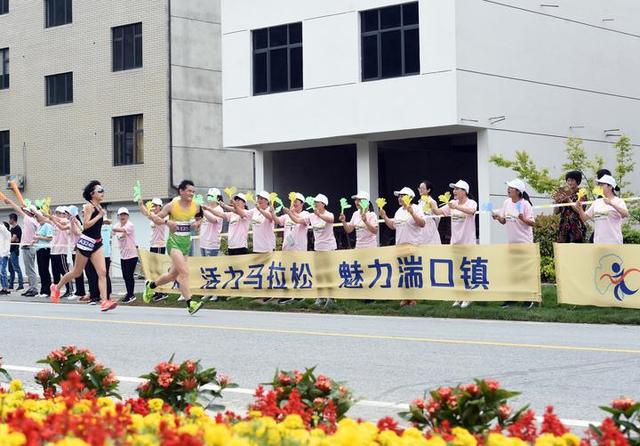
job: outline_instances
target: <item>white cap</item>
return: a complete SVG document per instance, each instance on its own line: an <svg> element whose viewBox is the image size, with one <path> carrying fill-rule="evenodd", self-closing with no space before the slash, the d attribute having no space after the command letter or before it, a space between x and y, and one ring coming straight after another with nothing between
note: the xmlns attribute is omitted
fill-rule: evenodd
<svg viewBox="0 0 640 446"><path fill-rule="evenodd" d="M207 196L210 197L215 197L216 199L220 196L222 195L220 189L216 188L210 188L207 193Z"/></svg>
<svg viewBox="0 0 640 446"><path fill-rule="evenodd" d="M597 183L602 184L607 184L613 187L614 189L617 185L617 183L615 179L610 175L604 175L599 179L597 179Z"/></svg>
<svg viewBox="0 0 640 446"><path fill-rule="evenodd" d="M153 205L162 206L163 204L162 200L161 199L157 197L152 199L152 203Z"/></svg>
<svg viewBox="0 0 640 446"><path fill-rule="evenodd" d="M469 191L469 185L466 181L462 180L460 180L455 183L451 183L450 182L449 187L454 188L463 189L468 195Z"/></svg>
<svg viewBox="0 0 640 446"><path fill-rule="evenodd" d="M117 214L118 215L125 214L129 215L129 212L127 208L126 207L122 207L118 209Z"/></svg>
<svg viewBox="0 0 640 446"><path fill-rule="evenodd" d="M68 212L67 208L64 206L57 206L55 210L56 213L63 213Z"/></svg>
<svg viewBox="0 0 640 446"><path fill-rule="evenodd" d="M269 192L263 190L257 194L257 197L262 198L268 201L270 200L270 196Z"/></svg>
<svg viewBox="0 0 640 446"><path fill-rule="evenodd" d="M326 207L328 204L328 198L323 194L319 194L315 196L314 201L314 202L318 202L323 203Z"/></svg>
<svg viewBox="0 0 640 446"><path fill-rule="evenodd" d="M34 205L32 204L27 207L24 207L23 210L31 213L34 214L37 212L37 207Z"/></svg>
<svg viewBox="0 0 640 446"><path fill-rule="evenodd" d="M506 185L510 188L516 189L522 193L526 192L526 186L524 182L519 179L515 179L510 181L506 182Z"/></svg>
<svg viewBox="0 0 640 446"><path fill-rule="evenodd" d="M304 195L298 192L295 193L296 200L300 200L303 203L305 203L306 200Z"/></svg>
<svg viewBox="0 0 640 446"><path fill-rule="evenodd" d="M351 198L354 199L362 199L369 200L370 198L369 194L367 192L363 191L359 191L357 194L352 196Z"/></svg>
<svg viewBox="0 0 640 446"><path fill-rule="evenodd" d="M405 195L409 196L412 198L416 197L414 192L411 188L407 187L403 187L402 189L398 191L394 191L394 195L396 196Z"/></svg>
<svg viewBox="0 0 640 446"><path fill-rule="evenodd" d="M233 198L239 198L245 202L245 203L247 202L247 198L246 198L245 194L241 193L236 193Z"/></svg>

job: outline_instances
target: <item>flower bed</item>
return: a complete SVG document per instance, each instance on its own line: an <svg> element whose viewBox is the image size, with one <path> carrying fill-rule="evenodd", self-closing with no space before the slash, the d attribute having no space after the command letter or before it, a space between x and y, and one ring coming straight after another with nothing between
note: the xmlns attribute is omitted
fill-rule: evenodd
<svg viewBox="0 0 640 446"><path fill-rule="evenodd" d="M148 381L139 386L137 398L120 401L116 393L117 382L103 366L98 373L108 378L102 387L95 380L85 378L95 371L95 359L89 351L64 347L49 359L56 361L49 372L39 372L36 380L44 387L43 395L26 392L21 381L15 380L0 389L0 446L37 446L44 445L71 446L150 446L154 445L171 446L223 445L227 446L334 446L362 445L401 446L640 446L640 404L625 397L602 409L610 415L598 426L591 426L581 438L568 431L549 406L540 425L534 421L534 412L525 407L513 412L506 401L517 394L502 388L495 380L481 380L452 388L440 387L411 403L409 411L399 415L407 421L403 427L394 417L383 418L376 424L346 417L348 411L355 401L351 392L345 385L310 369L303 371L277 371L268 391L260 385L246 414L237 414L227 411L212 412L212 399L200 399L202 391L210 398L220 399L222 388L233 385L228 378L216 374L215 369L202 369L198 361L162 362L150 373L144 376ZM90 358L90 362L78 360L77 354ZM49 378L44 386L42 377L46 374ZM6 375L0 364L0 375Z"/></svg>

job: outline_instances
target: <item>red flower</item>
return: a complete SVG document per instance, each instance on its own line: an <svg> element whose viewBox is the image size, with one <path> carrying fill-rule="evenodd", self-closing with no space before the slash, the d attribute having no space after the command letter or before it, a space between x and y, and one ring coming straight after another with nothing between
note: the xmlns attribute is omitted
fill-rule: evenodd
<svg viewBox="0 0 640 446"><path fill-rule="evenodd" d="M398 424L392 417L386 417L379 420L377 424L378 430L382 432L388 430L394 431L398 436L402 435L404 430L398 426Z"/></svg>
<svg viewBox="0 0 640 446"><path fill-rule="evenodd" d="M488 386L489 390L494 391L500 389L500 385L497 381L493 380L485 380L486 385Z"/></svg>
<svg viewBox="0 0 640 446"><path fill-rule="evenodd" d="M502 404L498 409L498 413L500 418L504 420L508 419L512 412L512 410L510 406L506 404Z"/></svg>
<svg viewBox="0 0 640 446"><path fill-rule="evenodd" d="M102 383L103 386L107 387L111 386L117 382L117 380L115 375L113 372L109 372L109 374L105 377L103 378Z"/></svg>
<svg viewBox="0 0 640 446"><path fill-rule="evenodd" d="M561 436L566 433L571 432L560 420L554 412L553 406L548 406L543 417L543 421L541 427L541 433L550 433L556 436Z"/></svg>
<svg viewBox="0 0 640 446"><path fill-rule="evenodd" d="M437 392L438 396L443 400L448 400L452 394L452 389L449 387L442 387L437 390Z"/></svg>
<svg viewBox="0 0 640 446"><path fill-rule="evenodd" d="M327 377L323 375L319 375L316 380L315 386L320 390L326 392L330 391L332 386L331 380Z"/></svg>
<svg viewBox="0 0 640 446"><path fill-rule="evenodd" d="M158 384L162 387L167 388L171 385L173 381L173 377L168 373L163 373L159 375L158 380Z"/></svg>
<svg viewBox="0 0 640 446"><path fill-rule="evenodd" d="M191 374L195 373L196 369L196 363L190 360L186 360L184 364L186 372L190 374Z"/></svg>
<svg viewBox="0 0 640 446"><path fill-rule="evenodd" d="M151 386L150 382L147 380L139 385L137 388L138 391L145 393L149 391Z"/></svg>
<svg viewBox="0 0 640 446"><path fill-rule="evenodd" d="M478 395L480 391L479 387L475 384L469 384L465 385L461 385L460 388L463 391L468 393L472 395Z"/></svg>
<svg viewBox="0 0 640 446"><path fill-rule="evenodd" d="M229 376L224 374L219 374L219 382L220 386L226 386L229 384L230 380Z"/></svg>
<svg viewBox="0 0 640 446"><path fill-rule="evenodd" d="M630 408L636 404L636 403L633 399L627 398L621 398L614 400L611 404L611 406L615 409L622 411L626 411Z"/></svg>
<svg viewBox="0 0 640 446"><path fill-rule="evenodd" d="M286 386L287 386L291 385L292 381L291 377L288 374L284 373L280 373L278 377L278 381L281 385Z"/></svg>
<svg viewBox="0 0 640 446"><path fill-rule="evenodd" d="M597 442L598 446L629 446L629 443L627 439L620 431L613 420L610 418L606 418L600 427L601 435L597 437Z"/></svg>
<svg viewBox="0 0 640 446"><path fill-rule="evenodd" d="M424 400L420 399L417 399L412 402L412 405L416 406L418 409L423 410L424 410L426 405L425 404Z"/></svg>
<svg viewBox="0 0 640 446"><path fill-rule="evenodd" d="M441 407L440 403L434 400L430 400L427 406L427 410L429 414L434 415Z"/></svg>
<svg viewBox="0 0 640 446"><path fill-rule="evenodd" d="M63 351L59 350L54 350L48 355L47 359L51 360L64 361L67 359L65 354Z"/></svg>
<svg viewBox="0 0 640 446"><path fill-rule="evenodd" d="M300 383L301 382L303 378L303 374L301 372L296 370L294 373L296 383Z"/></svg>
<svg viewBox="0 0 640 446"><path fill-rule="evenodd" d="M185 390L190 391L196 388L198 383L196 379L194 378L190 378L183 380L182 385L182 386Z"/></svg>
<svg viewBox="0 0 640 446"><path fill-rule="evenodd" d="M49 369L42 369L36 374L36 378L38 381L45 382L52 376L52 371Z"/></svg>

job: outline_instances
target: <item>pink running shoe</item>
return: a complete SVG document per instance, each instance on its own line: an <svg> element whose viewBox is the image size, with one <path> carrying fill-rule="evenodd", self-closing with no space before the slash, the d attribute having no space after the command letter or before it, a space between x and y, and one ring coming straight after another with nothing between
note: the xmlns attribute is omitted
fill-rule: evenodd
<svg viewBox="0 0 640 446"><path fill-rule="evenodd" d="M55 303L59 303L61 294L59 289L58 291L58 289L56 284L52 284L50 287L50 293L51 291L50 297L52 302Z"/></svg>
<svg viewBox="0 0 640 446"><path fill-rule="evenodd" d="M106 312L115 309L117 306L117 301L110 300L106 300L101 303L101 310L102 312Z"/></svg>

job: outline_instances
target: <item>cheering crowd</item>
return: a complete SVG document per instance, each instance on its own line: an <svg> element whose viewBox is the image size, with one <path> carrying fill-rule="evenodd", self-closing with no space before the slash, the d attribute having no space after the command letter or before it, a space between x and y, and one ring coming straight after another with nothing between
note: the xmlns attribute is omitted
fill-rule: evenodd
<svg viewBox="0 0 640 446"><path fill-rule="evenodd" d="M178 188L179 196L165 205L158 197L147 203L139 202L140 211L150 220L151 234L149 248L151 252L170 255L172 270L156 280L146 282L143 298L146 303L166 299L166 295L155 290L166 283L177 283L190 314L197 312L205 302L192 300L185 258L194 254L193 238L199 239L200 256L216 256L220 255L223 224L227 226L227 255L249 254L249 236L252 232L252 253L266 253L276 250L276 227L283 227L282 251L330 251L338 249L334 227L341 227L347 235L355 232L355 249L378 247L380 221L395 233L395 244L430 245L442 243L438 227L441 218L451 218L451 244L475 244L478 203L472 198L469 184L464 179L450 184L454 196L448 192L434 199L432 195L432 184L426 180L417 185L418 195L411 187L404 187L394 192L399 207L391 218L385 210L386 200L378 197L376 214L367 191L360 191L351 197L352 205L342 199L337 217L332 212L328 198L322 193L310 198L296 191L289 194L290 205L286 206L272 193L261 190L254 199L250 193L231 193L227 204L218 188L210 188L205 200L196 200L194 183L185 179ZM4 202L15 210L0 228L0 294L8 294L17 282L17 290L25 290L23 296L48 297L55 302L62 298L100 304L102 311L109 311L118 305L112 298L110 275L112 238L116 239L120 254L120 263L127 293L120 302L129 303L136 299L134 274L139 259L135 228L124 206L117 211L117 221L113 225L103 205L104 189L99 181L91 181L82 193L85 203L81 212L74 206L59 206L51 213L32 205L22 206L4 196ZM565 185L554 195L554 211L560 214L558 242L586 242L586 221L593 221L593 243L622 244L622 222L629 214L625 203L617 194L620 190L608 169L598 171L595 201L586 206L586 194L579 188L583 178L581 172L567 172ZM522 180L515 179L507 183L507 198L500 209L484 208L498 224L503 225L509 243L533 243L534 209ZM459 301L454 306L467 307L471 302ZM402 301L400 305L413 305L414 301ZM278 303L287 303L293 299L280 299ZM19 261L21 256L24 267L24 274ZM66 262L70 253L72 266ZM349 217L344 211L353 208ZM85 275L88 282L88 293L85 287Z"/></svg>

